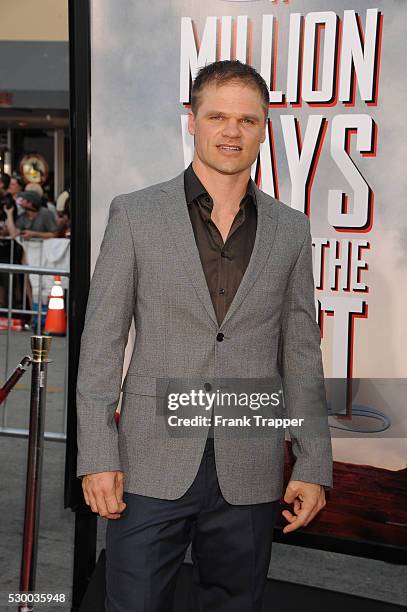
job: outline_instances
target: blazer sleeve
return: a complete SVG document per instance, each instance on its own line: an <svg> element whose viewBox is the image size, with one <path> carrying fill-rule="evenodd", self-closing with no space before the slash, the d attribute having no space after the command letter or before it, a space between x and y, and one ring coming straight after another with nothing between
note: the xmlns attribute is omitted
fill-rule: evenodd
<svg viewBox="0 0 407 612"><path fill-rule="evenodd" d="M121 196L114 198L110 206L108 220L94 272L91 282L81 342L76 394L77 410L77 439L78 445L77 468L77 476L104 471L115 471L121 469L118 447L118 433L114 415L120 395L124 354L132 319L136 297L137 275L134 246L127 212Z"/></svg>
<svg viewBox="0 0 407 612"><path fill-rule="evenodd" d="M296 459L291 476L291 480L300 480L320 484L327 488L331 488L333 467L332 448L327 416L327 407L322 358L320 346L320 330L316 320L313 271L312 266L312 242L308 217L304 215L303 240L298 257L289 277L285 298L282 323L282 342L281 361L284 405L289 418L304 418L303 425L289 428L293 452Z"/></svg>

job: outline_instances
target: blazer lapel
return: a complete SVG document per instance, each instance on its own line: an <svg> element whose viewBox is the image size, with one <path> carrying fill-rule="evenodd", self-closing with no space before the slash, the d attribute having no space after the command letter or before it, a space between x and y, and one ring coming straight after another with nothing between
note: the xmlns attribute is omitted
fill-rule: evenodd
<svg viewBox="0 0 407 612"><path fill-rule="evenodd" d="M208 288L195 239L186 201L184 187L184 173L182 173L162 186L162 190L167 195L163 203L163 209L167 217L167 222L175 244L181 259L199 298L206 310L214 325L218 329L218 324L217 319Z"/></svg>
<svg viewBox="0 0 407 612"><path fill-rule="evenodd" d="M184 172L163 185L162 190L166 195L163 205L163 209L166 215L169 228L180 257L200 299L217 330L223 328L232 315L236 312L256 280L258 275L265 264L272 248L277 228L279 207L276 199L271 205L268 197L255 186L258 218L255 241L250 260L234 298L220 326L218 324L198 251L185 197L184 184Z"/></svg>
<svg viewBox="0 0 407 612"><path fill-rule="evenodd" d="M231 317L238 309L247 295L265 264L272 248L275 237L278 221L279 205L276 199L271 205L268 197L256 187L257 216L257 227L255 241L249 262L234 298L221 324L222 329Z"/></svg>

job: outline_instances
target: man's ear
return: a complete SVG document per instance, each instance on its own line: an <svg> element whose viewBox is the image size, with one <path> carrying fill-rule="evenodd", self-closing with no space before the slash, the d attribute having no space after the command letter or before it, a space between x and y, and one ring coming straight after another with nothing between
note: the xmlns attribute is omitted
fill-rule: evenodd
<svg viewBox="0 0 407 612"><path fill-rule="evenodd" d="M190 134L194 136L195 134L195 117L192 111L189 111L188 116L188 130Z"/></svg>

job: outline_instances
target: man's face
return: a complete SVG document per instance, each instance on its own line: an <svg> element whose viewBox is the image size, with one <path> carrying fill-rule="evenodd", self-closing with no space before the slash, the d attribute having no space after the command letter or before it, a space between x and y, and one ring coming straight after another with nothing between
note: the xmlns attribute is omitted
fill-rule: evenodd
<svg viewBox="0 0 407 612"><path fill-rule="evenodd" d="M226 84L221 86L209 85L202 89L200 103L196 115L189 113L188 128L190 134L195 136L195 154L203 164L223 174L235 175L251 167L257 157L260 145L265 139L265 131L266 121L260 94L257 90L238 82Z"/></svg>
<svg viewBox="0 0 407 612"><path fill-rule="evenodd" d="M27 216L30 220L36 217L38 213L38 211L31 202L22 198L22 202L21 203Z"/></svg>

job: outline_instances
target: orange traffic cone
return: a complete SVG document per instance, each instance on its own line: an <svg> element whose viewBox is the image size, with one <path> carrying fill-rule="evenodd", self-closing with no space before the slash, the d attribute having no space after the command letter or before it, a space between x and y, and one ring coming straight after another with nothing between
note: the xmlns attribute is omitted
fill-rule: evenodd
<svg viewBox="0 0 407 612"><path fill-rule="evenodd" d="M66 315L64 305L64 295L60 276L54 276L54 283L50 294L47 314L43 333L47 335L60 336L66 336Z"/></svg>

